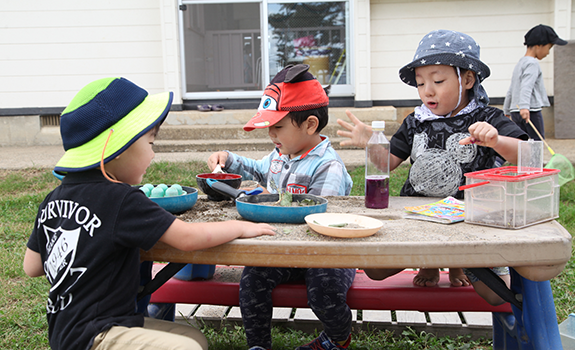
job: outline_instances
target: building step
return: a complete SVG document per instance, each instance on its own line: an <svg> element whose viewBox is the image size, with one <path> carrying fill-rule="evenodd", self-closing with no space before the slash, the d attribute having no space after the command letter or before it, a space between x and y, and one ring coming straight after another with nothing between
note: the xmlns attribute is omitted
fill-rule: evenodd
<svg viewBox="0 0 575 350"><path fill-rule="evenodd" d="M196 110L174 111L170 111L163 125L238 125L242 126L250 120L254 115L256 111L252 109L244 110L230 110L201 112ZM389 106L377 106L369 108L329 108L329 124L336 124L337 119L348 120L346 113L347 109L357 117L357 118L365 123L370 123L376 120L382 120L388 122L397 122L397 111L395 107Z"/></svg>
<svg viewBox="0 0 575 350"><path fill-rule="evenodd" d="M250 132L243 131L243 127L254 114L255 110L230 110L217 112L183 111L171 111L160 129L158 136L154 145L154 152L159 153L182 152L213 152L223 150L228 150L236 152L247 151L270 151L274 148L270 141L267 128L257 129ZM337 119L349 120L345 113L348 109L362 121L369 124L374 120L384 120L386 124L385 134L390 138L397 130L400 125L397 120L397 115L395 107L374 107L370 108L329 108L329 122L320 133L329 137L335 150L354 149L350 147L342 147L339 143L344 139L337 135L337 131L342 129L337 123Z"/></svg>
<svg viewBox="0 0 575 350"><path fill-rule="evenodd" d="M158 153L181 152L214 152L223 150L227 150L235 152L246 151L266 151L271 152L274 146L268 137L266 138L242 139L237 138L221 139L202 139L198 140L192 139L187 140L163 139L155 140L153 148L154 152ZM350 149L358 149L355 147L351 147L341 146L340 144L345 138L337 137L339 138L330 138L333 148L337 150Z"/></svg>
<svg viewBox="0 0 575 350"><path fill-rule="evenodd" d="M265 139L269 140L268 132L267 128L261 129L257 129L247 132L242 128L244 124L238 125L222 124L214 125L210 124L198 125L179 125L163 124L157 136L157 140L225 140L236 139L240 140L245 139ZM329 123L322 129L321 134L326 135L332 139L338 137L337 130L344 130L338 123ZM395 133L399 127L399 123L392 121L386 121L386 125L385 134L390 137Z"/></svg>
<svg viewBox="0 0 575 350"><path fill-rule="evenodd" d="M212 152L225 149L236 152L243 151L270 151L274 148L270 141L267 129L257 129L250 132L243 131L243 126L254 116L255 110L227 110L218 112L182 111L171 111L168 115L160 130L153 150L158 153L179 152ZM329 108L329 122L320 133L329 137L335 149L349 149L338 145L342 138L337 135L337 131L342 129L337 123L337 119L349 120L345 113L349 110L362 121L369 124L374 120L386 120L386 135L391 137L399 127L397 120L397 113L395 107L373 107L371 108Z"/></svg>

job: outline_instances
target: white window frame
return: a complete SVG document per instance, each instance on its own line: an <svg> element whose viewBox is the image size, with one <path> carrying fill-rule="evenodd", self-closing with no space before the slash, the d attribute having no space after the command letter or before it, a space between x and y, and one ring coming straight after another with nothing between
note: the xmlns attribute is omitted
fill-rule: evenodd
<svg viewBox="0 0 575 350"><path fill-rule="evenodd" d="M260 24L262 40L261 46L262 50L262 86L266 87L269 83L269 44L267 40L269 36L268 21L268 4L273 3L290 3L313 2L320 2L309 0L178 0L178 7L182 5L207 4L236 3L260 3ZM180 44L181 86L183 99L197 100L204 99L237 99L260 98L264 90L238 91L208 92L186 92L186 73L184 39L184 12L178 9ZM354 54L353 42L351 39L353 24L353 0L333 0L332 2L344 2L347 4L346 9L347 16L346 21L346 43L347 69L346 73L349 78L348 84L332 85L330 93L331 97L349 97L355 95L354 86L355 86L354 67Z"/></svg>

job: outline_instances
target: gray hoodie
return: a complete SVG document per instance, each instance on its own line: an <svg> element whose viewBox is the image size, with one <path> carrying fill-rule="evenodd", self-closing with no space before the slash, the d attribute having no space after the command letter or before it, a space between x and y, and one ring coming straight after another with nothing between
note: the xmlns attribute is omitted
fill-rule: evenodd
<svg viewBox="0 0 575 350"><path fill-rule="evenodd" d="M505 115L510 115L510 112L517 112L521 109L528 109L531 111L539 111L542 107L546 107L550 106L549 100L544 86L542 72L536 58L528 56L524 56L518 62L514 69L510 86L505 99L503 108Z"/></svg>

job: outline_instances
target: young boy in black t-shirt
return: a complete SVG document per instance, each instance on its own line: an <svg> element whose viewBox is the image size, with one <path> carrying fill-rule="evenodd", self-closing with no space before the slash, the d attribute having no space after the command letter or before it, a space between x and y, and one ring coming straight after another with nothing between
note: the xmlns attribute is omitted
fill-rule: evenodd
<svg viewBox="0 0 575 350"><path fill-rule="evenodd" d="M159 127L169 111L173 93L150 95L143 89L123 78L105 78L90 83L77 94L61 115L61 132L65 153L55 167L55 172L66 173L61 185L51 192L40 205L23 263L26 274L33 277L46 275L51 285L47 302L47 314L50 346L54 349L207 349L207 341L200 331L192 327L148 318L135 312L135 302L139 284L140 249L148 250L160 241L182 250L195 250L209 248L235 239L274 234L272 226L241 221L210 223L184 223L147 198L142 191L131 186L139 183L154 156L152 146Z"/></svg>
<svg viewBox="0 0 575 350"><path fill-rule="evenodd" d="M517 161L519 139L527 140L527 136L498 109L488 106L489 98L480 82L489 76L490 70L479 58L479 45L468 35L456 31L436 30L425 35L419 44L412 62L400 69L399 74L403 82L416 88L423 104L407 117L390 141L390 171L410 157L412 163L407 180L401 190L401 196L457 197L462 200L464 194L458 187L465 184L465 173L498 167L502 158L513 163ZM449 274L451 285L458 286L473 285L478 294L491 304L496 305L505 302L468 271L450 268ZM351 138L340 144L365 147L372 133L371 128L360 121L348 111L347 115L354 125L337 120L347 131L339 130L338 135ZM420 286L435 286L439 280L439 269L421 269L412 282ZM402 271L397 269L367 269L365 274L374 279L383 279ZM493 270L509 285L510 279L508 268L494 268Z"/></svg>

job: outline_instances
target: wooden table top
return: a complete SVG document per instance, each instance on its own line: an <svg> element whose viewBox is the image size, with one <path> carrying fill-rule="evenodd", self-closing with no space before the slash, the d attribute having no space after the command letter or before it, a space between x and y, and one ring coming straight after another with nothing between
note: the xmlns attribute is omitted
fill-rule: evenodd
<svg viewBox="0 0 575 350"><path fill-rule="evenodd" d="M333 238L316 233L306 224L271 224L278 228L276 235L249 239L238 239L206 250L187 252L178 250L160 242L150 250L141 252L142 259L151 261L180 262L204 264L293 267L370 268L437 268L513 266L518 273L531 280L540 281L551 279L560 273L571 256L571 234L554 220L520 229L503 229L461 222L449 225L404 218L404 207L431 203L439 199L424 197L391 197L389 209L366 209L362 197L326 197L328 201L327 212L336 213L350 213L372 217L383 221L383 227L373 236L362 238ZM198 203L189 211L179 217L187 221L204 221L211 210L217 210L219 220L242 219L232 203L211 202L204 196L199 196Z"/></svg>

